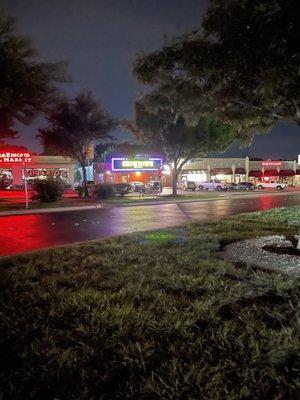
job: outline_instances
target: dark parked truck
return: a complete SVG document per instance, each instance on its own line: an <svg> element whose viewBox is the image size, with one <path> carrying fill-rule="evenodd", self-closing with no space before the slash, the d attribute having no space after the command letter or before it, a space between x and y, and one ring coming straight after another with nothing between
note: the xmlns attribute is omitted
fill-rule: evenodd
<svg viewBox="0 0 300 400"><path fill-rule="evenodd" d="M190 190L195 191L195 190L197 187L195 182L193 181L179 181L177 184L177 188L179 189L186 190Z"/></svg>

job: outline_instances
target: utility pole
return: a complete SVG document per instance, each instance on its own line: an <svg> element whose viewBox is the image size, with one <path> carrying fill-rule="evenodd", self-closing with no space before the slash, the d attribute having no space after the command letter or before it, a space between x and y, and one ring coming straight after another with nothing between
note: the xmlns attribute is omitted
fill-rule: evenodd
<svg viewBox="0 0 300 400"><path fill-rule="evenodd" d="M26 174L26 163L23 163L24 167L23 172L24 170L24 177L23 175L24 180L25 196L26 209L28 209L29 208L28 195L27 177Z"/></svg>

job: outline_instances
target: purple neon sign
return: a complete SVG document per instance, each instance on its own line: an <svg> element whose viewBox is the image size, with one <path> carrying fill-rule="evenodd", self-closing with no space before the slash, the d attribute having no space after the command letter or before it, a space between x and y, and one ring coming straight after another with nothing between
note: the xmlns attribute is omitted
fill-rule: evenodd
<svg viewBox="0 0 300 400"><path fill-rule="evenodd" d="M112 171L156 171L160 169L162 165L162 159L160 158L138 159L116 158L112 158L111 164L112 168Z"/></svg>

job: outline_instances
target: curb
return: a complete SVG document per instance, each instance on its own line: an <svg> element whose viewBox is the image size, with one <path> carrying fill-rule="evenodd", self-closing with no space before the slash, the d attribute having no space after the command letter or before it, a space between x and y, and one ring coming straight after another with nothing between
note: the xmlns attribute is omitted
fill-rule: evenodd
<svg viewBox="0 0 300 400"><path fill-rule="evenodd" d="M299 195L300 192L296 193L290 192L271 192L273 193L262 192L258 193L256 192L254 193L237 193L233 196L229 195L220 196L211 198L195 199L179 199L169 200L147 201L124 203L120 203L106 202L92 205L84 206L72 206L48 208L27 209L17 210L0 211L0 217L5 216L23 215L32 214L63 212L69 211L92 210L102 208L106 206L115 207L126 207L159 205L163 205L181 203L193 203L224 200L233 199L234 197L239 198L259 197L259 195L265 194L269 194L273 196L278 196L286 194L293 195Z"/></svg>
<svg viewBox="0 0 300 400"><path fill-rule="evenodd" d="M128 207L137 206L158 205L174 204L179 203L193 203L211 201L216 201L225 199L226 200L230 197L226 196L221 196L223 197L218 197L203 199L197 199L175 200L171 200L161 201L163 200L155 201L135 202L127 203L123 204L119 203L105 203L118 207Z"/></svg>
<svg viewBox="0 0 300 400"><path fill-rule="evenodd" d="M87 206L80 206L60 207L49 208L31 209L17 210L5 211L1 211L0 213L0 217L3 216L24 215L28 214L45 213L61 212L68 211L75 211L82 210L97 209L102 208L102 205L98 204L97 205Z"/></svg>

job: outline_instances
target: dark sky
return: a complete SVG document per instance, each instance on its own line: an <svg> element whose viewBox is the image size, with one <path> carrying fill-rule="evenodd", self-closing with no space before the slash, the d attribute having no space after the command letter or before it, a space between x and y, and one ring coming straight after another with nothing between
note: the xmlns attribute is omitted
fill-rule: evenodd
<svg viewBox="0 0 300 400"><path fill-rule="evenodd" d="M65 94L73 96L81 89L90 89L95 95L115 117L132 117L133 100L142 93L143 88L137 84L131 73L131 61L136 51L156 49L163 44L163 36L178 35L199 26L202 15L207 5L208 0L1 0L1 6L17 18L20 31L30 37L39 51L42 60L49 61L68 60L69 70L74 82L64 85ZM285 158L294 159L300 151L300 128L295 125L281 123L276 126L270 134L257 136L251 147L244 149L235 146L224 155L233 156L247 155L265 158ZM18 142L27 145L32 149L39 149L38 142L34 141L35 129L39 126L40 122L30 127L20 127L21 137Z"/></svg>

